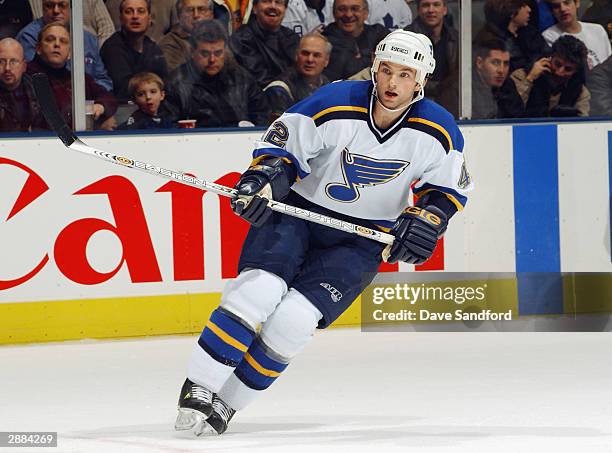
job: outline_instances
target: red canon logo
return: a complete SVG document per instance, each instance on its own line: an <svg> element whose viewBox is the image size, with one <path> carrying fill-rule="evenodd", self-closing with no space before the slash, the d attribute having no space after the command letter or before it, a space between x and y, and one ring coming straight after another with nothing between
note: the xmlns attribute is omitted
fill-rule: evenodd
<svg viewBox="0 0 612 453"><path fill-rule="evenodd" d="M0 165L10 165L19 168L29 175L17 199L6 220L7 222L13 217L33 202L48 190L49 188L42 178L29 168L21 163L6 158L0 157ZM19 278L12 280L5 281L0 279L0 290L8 289L12 287L18 286L34 277L46 265L49 260L48 254L45 254L39 263L31 271Z"/></svg>
<svg viewBox="0 0 612 453"><path fill-rule="evenodd" d="M60 231L54 243L53 254L57 266L61 273L73 282L88 285L94 285L108 281L126 264L132 283L161 282L162 277L140 197L134 184L122 176L108 176L75 192L75 196L106 194L113 215L114 223L96 218L84 218L71 222ZM173 259L174 281L204 280L204 233L202 199L206 191L173 182L168 182L155 191L170 193L172 219ZM222 278L235 277L241 245L248 229L248 224L233 214L227 197L220 197ZM120 240L122 247L122 256L116 268L106 273L97 272L89 263L86 253L87 245L91 237L101 230L109 231ZM35 209L34 201L50 188L35 171L20 163L9 159L0 158L0 164L12 165L28 173L28 178L7 218L6 223L24 208ZM10 280L0 279L0 290L6 290L23 284L40 272L50 260L46 253L39 263L21 277ZM225 185L234 185L239 178L239 173L231 173L214 182Z"/></svg>
<svg viewBox="0 0 612 453"><path fill-rule="evenodd" d="M73 196L106 195L113 215L114 223L97 218L84 218L71 222L60 231L54 242L53 255L57 267L64 276L73 282L85 285L95 285L111 280L125 264L133 283L159 282L163 281L142 203L137 189L128 178L112 175L90 184L74 193ZM157 189L155 193L170 193L172 234L173 254L173 281L205 280L204 251L204 210L202 200L206 191L174 182L167 182ZM221 275L224 279L236 276L240 250L248 229L248 224L232 213L228 197L220 197L220 217ZM116 268L109 272L102 273L95 270L88 261L86 252L88 242L94 234L102 230L109 231L117 237L122 245L122 256ZM15 215L26 208L35 209L37 199L50 189L35 171L16 161L0 157L0 165L11 165L27 173L28 177L5 222L9 222ZM10 280L0 279L0 291L22 285L38 274L49 263L49 254L41 251L43 257L20 277ZM433 258L418 270L443 269L443 251L440 245ZM239 173L232 172L213 182L232 187L239 179ZM383 263L380 270L384 272L397 271L398 266Z"/></svg>

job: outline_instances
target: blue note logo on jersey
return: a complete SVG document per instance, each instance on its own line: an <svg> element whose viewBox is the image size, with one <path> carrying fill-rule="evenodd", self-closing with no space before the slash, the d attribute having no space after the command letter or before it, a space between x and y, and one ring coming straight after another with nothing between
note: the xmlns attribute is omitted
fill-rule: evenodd
<svg viewBox="0 0 612 453"><path fill-rule="evenodd" d="M359 188L368 187L386 183L394 179L400 175L410 163L405 161L397 160L382 160L351 153L345 148L342 152L342 160L341 165L344 178L344 183L331 183L326 186L326 193L332 200L349 203L355 201L360 198Z"/></svg>

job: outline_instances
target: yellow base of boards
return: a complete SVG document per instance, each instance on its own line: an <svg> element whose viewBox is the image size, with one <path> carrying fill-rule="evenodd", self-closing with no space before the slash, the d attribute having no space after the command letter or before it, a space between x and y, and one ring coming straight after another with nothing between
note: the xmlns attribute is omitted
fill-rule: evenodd
<svg viewBox="0 0 612 453"><path fill-rule="evenodd" d="M219 305L221 293L199 294L95 299L0 304L0 344L27 343L70 340L89 338L94 339L159 335L200 333L212 311ZM359 325L360 320L359 304L357 300L333 325Z"/></svg>
<svg viewBox="0 0 612 453"><path fill-rule="evenodd" d="M220 301L221 293L128 297L17 303L0 303L0 344L33 343L65 340L119 338L144 336L199 333ZM597 274L569 274L563 276L563 308L565 314L600 313L612 313L612 274ZM518 313L518 300L516 279L487 280L487 292L492 298L485 307L501 311L512 309ZM359 326L362 322L361 299L359 297L344 314L334 323L332 327ZM466 285L465 282L444 282L445 286ZM470 282L474 285L484 282Z"/></svg>

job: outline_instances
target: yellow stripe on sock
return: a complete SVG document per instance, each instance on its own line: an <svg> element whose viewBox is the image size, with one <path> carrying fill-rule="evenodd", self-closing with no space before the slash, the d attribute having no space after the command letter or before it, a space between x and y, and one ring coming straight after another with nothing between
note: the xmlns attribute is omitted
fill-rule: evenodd
<svg viewBox="0 0 612 453"><path fill-rule="evenodd" d="M232 337L216 325L211 321L209 320L206 327L207 327L226 343L243 352L246 352L248 349L248 347Z"/></svg>
<svg viewBox="0 0 612 453"><path fill-rule="evenodd" d="M271 370L267 369L263 367L248 353L246 354L245 354L244 358L253 368L261 374L265 375L265 376L277 378L280 374L281 373Z"/></svg>

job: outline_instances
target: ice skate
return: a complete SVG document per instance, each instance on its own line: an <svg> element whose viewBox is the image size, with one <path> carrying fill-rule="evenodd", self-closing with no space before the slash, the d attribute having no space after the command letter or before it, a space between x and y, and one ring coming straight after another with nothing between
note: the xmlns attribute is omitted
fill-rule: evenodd
<svg viewBox="0 0 612 453"><path fill-rule="evenodd" d="M227 429L229 422L236 412L235 410L230 407L220 398L215 394L212 405L213 411L206 421L202 425L200 430L199 426L194 429L194 433L199 436L204 435L219 435L224 433Z"/></svg>
<svg viewBox="0 0 612 453"><path fill-rule="evenodd" d="M175 424L175 430L188 430L193 428L196 433L202 430L206 419L213 413L213 393L204 387L194 383L187 378L181 390L178 403L178 415Z"/></svg>

